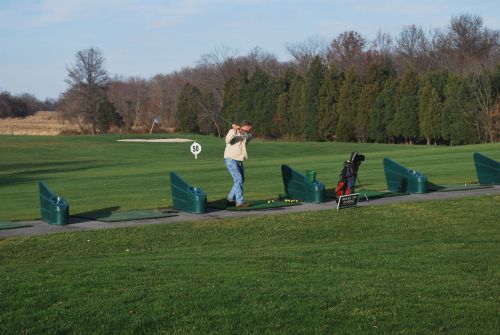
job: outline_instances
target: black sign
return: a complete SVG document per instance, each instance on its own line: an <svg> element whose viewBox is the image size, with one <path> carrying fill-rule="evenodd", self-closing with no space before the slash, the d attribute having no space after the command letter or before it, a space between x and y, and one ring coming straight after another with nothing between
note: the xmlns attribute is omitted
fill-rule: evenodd
<svg viewBox="0 0 500 335"><path fill-rule="evenodd" d="M358 207L357 206L359 196L359 192L354 194L340 196L338 202L337 206L337 210L341 209Z"/></svg>

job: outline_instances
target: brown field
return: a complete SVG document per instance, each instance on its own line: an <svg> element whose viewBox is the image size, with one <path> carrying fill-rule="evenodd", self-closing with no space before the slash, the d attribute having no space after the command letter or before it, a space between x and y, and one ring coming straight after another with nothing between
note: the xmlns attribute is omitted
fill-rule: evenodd
<svg viewBox="0 0 500 335"><path fill-rule="evenodd" d="M71 124L69 120L64 120L61 116L60 112L54 111L40 111L33 115L23 118L12 118L0 119L0 135L59 135L62 133L79 133L79 127L75 124Z"/></svg>

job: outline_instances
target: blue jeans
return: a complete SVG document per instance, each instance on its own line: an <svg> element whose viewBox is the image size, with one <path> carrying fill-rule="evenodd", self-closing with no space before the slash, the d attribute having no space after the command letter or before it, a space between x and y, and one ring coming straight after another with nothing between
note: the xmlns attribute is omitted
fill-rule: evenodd
<svg viewBox="0 0 500 335"><path fill-rule="evenodd" d="M233 184L232 188L227 197L228 200L234 201L238 204L244 203L243 194L243 184L245 179L244 176L244 171L243 162L235 160L229 158L225 158L224 161L227 168L229 172L233 179Z"/></svg>

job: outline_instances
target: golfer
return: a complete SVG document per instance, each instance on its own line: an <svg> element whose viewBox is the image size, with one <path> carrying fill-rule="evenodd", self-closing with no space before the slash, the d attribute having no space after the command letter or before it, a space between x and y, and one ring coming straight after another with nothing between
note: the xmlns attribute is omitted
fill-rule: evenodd
<svg viewBox="0 0 500 335"><path fill-rule="evenodd" d="M250 132L252 128L251 122L247 121L243 121L240 125L232 124L232 127L227 134L225 139L226 145L224 153L224 162L229 172L233 179L233 185L227 197L226 206L249 207L249 204L244 202L243 191L243 186L245 179L243 161L248 159L248 156L246 146L250 141L252 136Z"/></svg>

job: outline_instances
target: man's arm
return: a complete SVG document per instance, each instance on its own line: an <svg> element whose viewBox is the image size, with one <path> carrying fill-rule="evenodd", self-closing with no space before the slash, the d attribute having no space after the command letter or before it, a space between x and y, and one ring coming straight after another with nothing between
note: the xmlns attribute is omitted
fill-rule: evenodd
<svg viewBox="0 0 500 335"><path fill-rule="evenodd" d="M232 145L242 140L241 136L238 131L240 130L240 129L239 125L235 124L232 124L232 129L230 130L229 131L227 135L226 134L225 142Z"/></svg>

